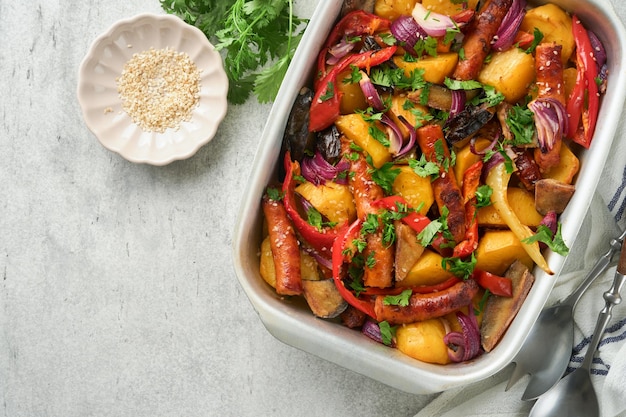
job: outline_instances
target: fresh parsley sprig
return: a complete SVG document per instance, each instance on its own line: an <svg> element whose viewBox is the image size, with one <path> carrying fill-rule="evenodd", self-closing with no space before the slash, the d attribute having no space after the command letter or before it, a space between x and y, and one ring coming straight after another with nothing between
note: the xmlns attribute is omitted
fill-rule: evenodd
<svg viewBox="0 0 626 417"><path fill-rule="evenodd" d="M176 14L188 23L201 29L210 40L216 42L216 49L223 51L224 67L229 80L228 101L234 104L242 104L253 92L261 103L270 102L274 100L306 26L307 20L296 17L293 12L293 0L216 0L161 0L161 6L168 13Z"/></svg>

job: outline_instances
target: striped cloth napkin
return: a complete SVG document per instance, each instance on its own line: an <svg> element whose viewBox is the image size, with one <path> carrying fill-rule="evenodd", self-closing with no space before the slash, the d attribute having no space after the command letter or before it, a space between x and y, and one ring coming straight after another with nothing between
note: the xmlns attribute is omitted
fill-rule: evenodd
<svg viewBox="0 0 626 417"><path fill-rule="evenodd" d="M580 232L586 239L581 239L572 247L562 273L546 305L552 305L572 292L582 280L600 256L608 250L610 239L618 236L626 226L626 111L624 109L609 157L603 171L601 179ZM507 417L517 417L528 416L534 402L521 401L521 397L528 383L529 377L524 377L505 393L505 388L513 369L511 365L498 373L485 380L467 386L444 391L414 417L455 417L459 416L472 417L498 416ZM626 417L626 302L614 307L611 321L600 343L599 351L592 365L592 381L597 393L603 417ZM598 314L605 304L601 294L611 288L616 269L615 262L602 276L598 278L582 297L575 310L575 333L573 354L569 363L568 373L579 367L590 343ZM611 0L618 15L626 22L626 2ZM626 298L626 294L623 288L621 297Z"/></svg>

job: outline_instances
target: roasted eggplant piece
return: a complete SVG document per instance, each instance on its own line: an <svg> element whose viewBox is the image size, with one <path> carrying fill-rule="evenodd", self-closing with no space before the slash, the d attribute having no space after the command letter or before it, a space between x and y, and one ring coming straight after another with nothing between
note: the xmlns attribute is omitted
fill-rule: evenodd
<svg viewBox="0 0 626 417"><path fill-rule="evenodd" d="M535 184L535 208L540 214L545 215L549 212L553 211L559 214L564 211L575 191L575 185L567 184L557 180L547 178L539 181Z"/></svg>
<svg viewBox="0 0 626 417"><path fill-rule="evenodd" d="M358 10L363 10L372 14L374 11L375 0L344 0L344 4L343 4L341 12L341 16L344 16L353 11Z"/></svg>
<svg viewBox="0 0 626 417"><path fill-rule="evenodd" d="M292 107L287 123L283 139L283 148L290 152L292 160L302 161L305 155L314 155L316 147L316 138L314 133L309 132L310 108L313 99L314 93L310 88L303 87L300 91Z"/></svg>
<svg viewBox="0 0 626 417"><path fill-rule="evenodd" d="M449 144L454 144L472 136L493 118L495 111L494 107L468 105L463 110L447 120L443 128L445 137Z"/></svg>
<svg viewBox="0 0 626 417"><path fill-rule="evenodd" d="M340 315L346 309L348 305L341 295L338 291L334 281L331 279L316 281L302 281L303 293L306 300L313 313L318 317L323 318L334 318Z"/></svg>
<svg viewBox="0 0 626 417"><path fill-rule="evenodd" d="M517 314L528 294L534 282L534 276L522 262L518 260L513 263L505 273L505 277L511 279L512 283L513 293L512 297L504 297L493 295L490 296L486 304L483 316L484 317L481 329L481 343L485 352L490 352L498 343Z"/></svg>
<svg viewBox="0 0 626 417"><path fill-rule="evenodd" d="M321 154L325 160L334 165L341 159L341 145L340 134L334 123L332 126L317 134L317 149Z"/></svg>

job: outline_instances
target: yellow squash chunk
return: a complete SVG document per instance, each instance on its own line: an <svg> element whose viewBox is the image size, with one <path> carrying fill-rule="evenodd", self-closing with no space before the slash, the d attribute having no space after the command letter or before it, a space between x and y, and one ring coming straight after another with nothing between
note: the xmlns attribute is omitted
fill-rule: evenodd
<svg viewBox="0 0 626 417"><path fill-rule="evenodd" d="M422 0L422 4L425 8L434 12L450 16L453 16L464 10L464 4L458 1L446 0ZM478 0L468 0L467 3L467 8L470 9L475 10L478 2Z"/></svg>
<svg viewBox="0 0 626 417"><path fill-rule="evenodd" d="M404 280L397 283L398 286L407 287L423 285L434 285L442 282L453 276L450 272L444 269L442 265L442 256L432 250L426 249L422 255L410 270Z"/></svg>
<svg viewBox="0 0 626 417"><path fill-rule="evenodd" d="M391 105L388 113L392 120L394 121L401 131L405 140L409 137L409 131L405 125L400 119L400 115L412 126L417 126L418 120L418 116L423 117L429 115L428 107L411 102L404 94L399 94L391 96ZM424 122L421 120L420 125Z"/></svg>
<svg viewBox="0 0 626 417"><path fill-rule="evenodd" d="M441 53L434 57L429 55L414 62L406 62L403 57L397 56L393 58L394 62L398 67L403 69L406 75L409 76L414 71L424 69L423 77L425 81L437 84L443 84L445 78L450 76L454 70L458 61L458 54L454 52L450 52L446 53Z"/></svg>
<svg viewBox="0 0 626 417"><path fill-rule="evenodd" d="M339 131L370 155L376 168L380 168L385 163L391 161L391 155L387 147L370 135L369 130L370 124L363 119L359 114L349 114L338 117L335 123Z"/></svg>
<svg viewBox="0 0 626 417"><path fill-rule="evenodd" d="M377 15L387 19L393 20L397 19L401 15L410 15L418 0L376 0L374 7L374 13Z"/></svg>
<svg viewBox="0 0 626 417"><path fill-rule="evenodd" d="M396 332L396 345L399 350L405 354L418 360L429 363L442 364L447 364L451 362L447 354L448 349L443 339L446 334L446 329L442 319L437 318L399 326Z"/></svg>
<svg viewBox="0 0 626 417"><path fill-rule="evenodd" d="M336 83L336 87L341 93L340 110L341 114L349 114L354 113L358 110L365 110L368 106L366 100L359 83L344 82L345 79L351 76L351 70L349 71L345 71L339 74Z"/></svg>
<svg viewBox="0 0 626 417"><path fill-rule="evenodd" d="M309 182L304 182L296 187L296 192L298 193L308 201L323 215L331 221L339 224L350 223L356 219L356 209L354 204L352 195L346 185L339 184L331 182L317 186Z"/></svg>
<svg viewBox="0 0 626 417"><path fill-rule="evenodd" d="M463 181L463 176L466 170L475 163L482 159L482 157L472 152L468 143L457 150L455 148L456 159L454 168L455 177L460 186ZM487 147L490 143L490 140L478 138L475 144L477 150L480 151Z"/></svg>
<svg viewBox="0 0 626 417"><path fill-rule="evenodd" d="M542 221L543 216L536 210L534 196L532 193L520 188L508 188L507 193L508 202L511 208L523 225L535 227ZM478 210L477 218L480 226L491 227L506 227L506 224L493 205L489 205Z"/></svg>
<svg viewBox="0 0 626 417"><path fill-rule="evenodd" d="M276 276L270 241L269 237L266 237L261 244L260 261L259 271L262 278L271 286L275 289L276 283ZM321 279L318 268L317 261L311 256L301 250L301 274L303 280L319 280Z"/></svg>
<svg viewBox="0 0 626 417"><path fill-rule="evenodd" d="M476 268L484 270L501 276L506 270L515 260L519 260L531 270L533 266L533 261L523 248L522 244L512 231L508 230L491 230L486 232L479 240L479 245L476 251Z"/></svg>
<svg viewBox="0 0 626 417"><path fill-rule="evenodd" d="M507 102L511 103L515 103L526 95L528 90L528 86L534 81L535 75L534 60L533 56L522 51L518 48L512 48L502 52L494 52L490 61L484 65L479 74L478 79L481 83L489 85L493 87L504 95Z"/></svg>
<svg viewBox="0 0 626 417"><path fill-rule="evenodd" d="M554 167L544 174L544 178L549 178L568 184L572 184L574 177L578 173L580 164L579 160L576 156L566 144L562 143L560 151L560 160L558 165Z"/></svg>
<svg viewBox="0 0 626 417"><path fill-rule="evenodd" d="M400 172L395 179L392 185L392 190L393 194L399 195L405 199L411 208L418 210L422 214L426 214L434 202L434 196L430 178L422 177L418 175L408 166L399 166Z"/></svg>
<svg viewBox="0 0 626 417"><path fill-rule="evenodd" d="M268 235L263 241L261 245L260 260L260 274L263 279L271 286L275 289L276 283L276 275L274 263L271 248L270 239Z"/></svg>
<svg viewBox="0 0 626 417"><path fill-rule="evenodd" d="M569 97L576 84L577 73L577 69L574 67L570 67L563 70L564 85L564 89L565 97Z"/></svg>
<svg viewBox="0 0 626 417"><path fill-rule="evenodd" d="M541 43L547 43L554 42L562 46L562 62L566 63L574 50L575 43L572 31L572 26L571 17L560 7L553 4L545 4L528 10L521 24L520 29L532 34L535 28L539 29L544 35Z"/></svg>

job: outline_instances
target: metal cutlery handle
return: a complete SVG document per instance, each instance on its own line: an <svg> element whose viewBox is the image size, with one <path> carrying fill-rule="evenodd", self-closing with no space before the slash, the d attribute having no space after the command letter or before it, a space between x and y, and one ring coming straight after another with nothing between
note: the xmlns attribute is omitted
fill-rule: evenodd
<svg viewBox="0 0 626 417"><path fill-rule="evenodd" d="M620 250L622 243L626 238L626 230L617 238L611 239L609 250L603 255L598 260L589 272L583 282L579 285L577 289L561 302L562 305L571 305L573 309L584 293L593 282L604 272L611 262L614 255Z"/></svg>
<svg viewBox="0 0 626 417"><path fill-rule="evenodd" d="M612 286L608 291L604 292L603 297L605 301L605 305L599 314L595 329L594 330L593 337L583 361L581 368L590 369L592 361L601 339L611 318L613 307L622 301L620 294L621 288L626 281L626 244L622 244L621 252Z"/></svg>

